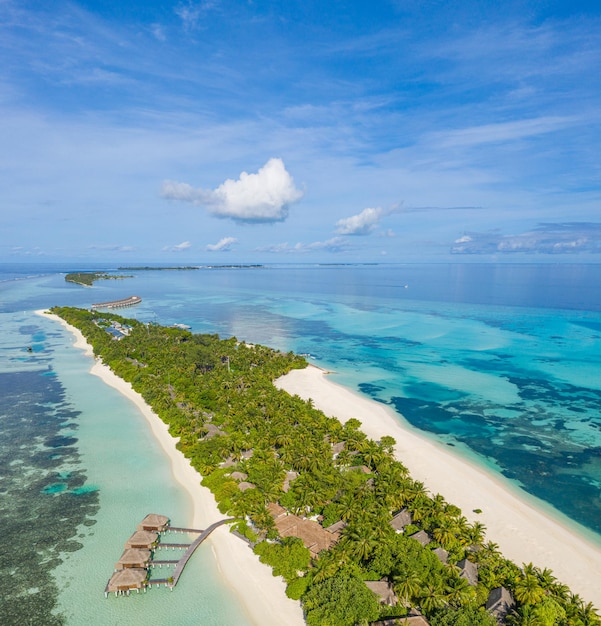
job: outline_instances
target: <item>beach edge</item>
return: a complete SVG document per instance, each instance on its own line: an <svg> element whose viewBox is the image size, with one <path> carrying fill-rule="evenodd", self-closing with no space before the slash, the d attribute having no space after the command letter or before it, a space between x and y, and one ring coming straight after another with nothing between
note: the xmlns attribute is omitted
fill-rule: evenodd
<svg viewBox="0 0 601 626"><path fill-rule="evenodd" d="M217 568L224 580L236 595L249 620L258 626L279 626L284 623L294 626L303 626L305 623L300 603L287 597L285 593L286 585L282 578L273 576L271 567L261 563L248 544L236 537L224 526L215 531L207 541L211 545L216 561ZM115 389L134 404L146 420L153 435L170 461L173 476L192 499L193 517L190 523L192 528L203 528L225 517L219 511L211 490L199 484L203 477L191 465L186 457L176 448L177 440L168 433L168 427L135 390L99 359L95 359L92 348L80 331L58 316L45 310L35 310L36 314L59 323L75 337L73 346L94 360L89 372Z"/></svg>
<svg viewBox="0 0 601 626"><path fill-rule="evenodd" d="M387 434L396 440L395 457L406 466L414 480L422 481L432 494L440 493L448 502L458 506L469 521L483 523L486 527L486 539L496 543L504 556L519 565L530 562L537 566L550 568L558 580L569 586L572 591L597 607L601 607L601 548L575 533L507 488L501 481L474 464L454 454L443 446L405 427L391 408L328 379L328 372L310 364L305 370L294 370L275 381L277 387L306 400L312 399L314 407L343 422L356 417L361 423L361 430L374 441Z"/></svg>

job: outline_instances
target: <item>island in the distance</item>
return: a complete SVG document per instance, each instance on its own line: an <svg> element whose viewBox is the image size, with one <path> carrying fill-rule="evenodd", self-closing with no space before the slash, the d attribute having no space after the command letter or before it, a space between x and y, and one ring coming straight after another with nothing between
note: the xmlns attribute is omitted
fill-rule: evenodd
<svg viewBox="0 0 601 626"><path fill-rule="evenodd" d="M394 455L395 440L387 435L374 442L365 435L357 418L343 423L314 408L312 403L278 389L273 382L290 371L308 366L301 356L239 341L123 318L113 314L58 306L51 311L82 333L95 352L121 379L128 381L168 426L171 436L179 438L178 448L201 475L203 484L212 491L222 514L237 518L235 529L251 545L258 557L286 581L288 597L301 601L308 626L349 626L371 622L442 626L493 626L499 623L565 625L601 624L595 609L557 580L549 569L529 564L520 566L502 556L496 544L486 540L483 524L468 522L459 508L438 495L432 496ZM128 327L128 333L117 337L112 330L117 325Z"/></svg>
<svg viewBox="0 0 601 626"><path fill-rule="evenodd" d="M120 279L133 278L132 276L109 274L105 272L75 272L66 274L65 281L85 286L92 286L95 281L102 280L116 280Z"/></svg>

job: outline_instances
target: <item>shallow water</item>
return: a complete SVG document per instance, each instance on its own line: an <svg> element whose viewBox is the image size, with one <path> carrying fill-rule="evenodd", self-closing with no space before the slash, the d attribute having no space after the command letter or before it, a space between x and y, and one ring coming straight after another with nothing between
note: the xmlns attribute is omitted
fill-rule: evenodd
<svg viewBox="0 0 601 626"><path fill-rule="evenodd" d="M37 485L36 497L53 505L41 515L62 515L62 502L71 497L85 506L75 508L64 534L84 547L69 553L50 547L65 560L60 567L48 556L44 597L58 599L58 606L73 624L92 611L113 623L143 615L178 615L178 623L198 623L196 611L207 611L202 623L246 623L216 573L210 550L199 552L173 594L160 589L135 597L104 600L101 589L133 525L151 509L178 519L190 515L185 496L174 486L142 419L121 396L87 373L89 361L70 346L66 333L54 323L32 315L29 311L58 304L82 306L136 294L144 298L141 305L124 310L122 314L164 324L186 323L196 332L211 332L311 355L310 361L335 371L334 379L392 407L417 428L465 453L589 529L601 541L601 317L600 266L492 266L274 266L269 268L139 272L130 280L99 282L91 289L66 284L55 266L45 275L26 279L13 268L10 282L0 283L0 314L3 332L0 341L0 383L16 391L28 389L35 407L52 426L31 425L29 438L39 437L45 465L56 449L64 456L65 467L37 467L29 457L23 457L45 479ZM20 456L19 447L8 448L9 460ZM198 579L209 597L197 597ZM89 490L73 497L79 481ZM25 576L22 593L29 593L32 584ZM69 418L50 420L57 413Z"/></svg>

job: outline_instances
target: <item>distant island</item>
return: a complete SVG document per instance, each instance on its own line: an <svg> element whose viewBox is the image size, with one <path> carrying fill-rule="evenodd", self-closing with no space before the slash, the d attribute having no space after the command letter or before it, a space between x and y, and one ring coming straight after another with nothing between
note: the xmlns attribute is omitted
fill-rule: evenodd
<svg viewBox="0 0 601 626"><path fill-rule="evenodd" d="M212 265L190 266L175 266L171 267L149 266L127 266L117 268L121 271L180 271L208 269L234 269L257 268L265 267L261 264L229 264L227 265Z"/></svg>
<svg viewBox="0 0 601 626"><path fill-rule="evenodd" d="M542 569L530 563L519 566L502 556L496 544L486 540L484 524L468 522L458 507L427 491L392 454L396 441L388 435L374 441L365 435L357 418L341 422L324 414L308 402L275 388L274 381L290 371L308 366L302 357L237 340L129 320L113 314L57 306L51 311L82 332L95 353L121 378L131 384L167 425L179 449L203 477L203 484L213 492L221 513L237 517L236 532L244 537L262 561L286 581L288 597L302 602L307 626L352 626L380 620L387 624L402 623L438 626L484 626L533 624L574 626L601 623L594 607L569 590L546 568ZM115 328L127 327L129 333L116 336Z"/></svg>
<svg viewBox="0 0 601 626"><path fill-rule="evenodd" d="M172 271L197 270L201 268L198 266L182 266L164 267L142 266L127 266L125 267L118 267L118 270L123 271Z"/></svg>
<svg viewBox="0 0 601 626"><path fill-rule="evenodd" d="M133 276L119 275L115 275L102 272L76 272L74 273L68 273L65 277L65 281L85 286L92 286L95 281L100 280L111 280L118 279L133 278Z"/></svg>

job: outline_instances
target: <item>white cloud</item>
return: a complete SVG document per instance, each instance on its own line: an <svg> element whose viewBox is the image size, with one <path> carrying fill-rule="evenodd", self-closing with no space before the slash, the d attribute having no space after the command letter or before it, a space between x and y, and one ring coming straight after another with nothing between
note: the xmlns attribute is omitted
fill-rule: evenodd
<svg viewBox="0 0 601 626"><path fill-rule="evenodd" d="M300 253L306 253L314 251L323 250L331 252L339 252L348 249L348 242L342 237L336 237L323 241L318 241L307 244L299 242L292 246L286 242L269 246L258 248L257 251L281 254Z"/></svg>
<svg viewBox="0 0 601 626"><path fill-rule="evenodd" d="M215 244L209 244L205 247L207 251L228 251L232 248L233 244L237 243L239 241L235 238L231 237L225 237L220 240Z"/></svg>
<svg viewBox="0 0 601 626"><path fill-rule="evenodd" d="M282 221L287 218L289 205L299 200L304 193L296 187L282 160L278 158L272 158L256 173L242 172L237 180L228 179L214 190L195 189L190 184L173 181L164 181L162 188L162 197L169 198L205 206L215 216L243 222L273 222Z"/></svg>
<svg viewBox="0 0 601 626"><path fill-rule="evenodd" d="M356 215L341 219L336 222L336 233L343 235L366 235L372 232L381 219L383 212L381 208L366 208L360 213Z"/></svg>
<svg viewBox="0 0 601 626"><path fill-rule="evenodd" d="M180 252L188 249L191 247L191 243L188 241L184 241L179 244L171 246L167 246L163 247L163 251L176 252Z"/></svg>

